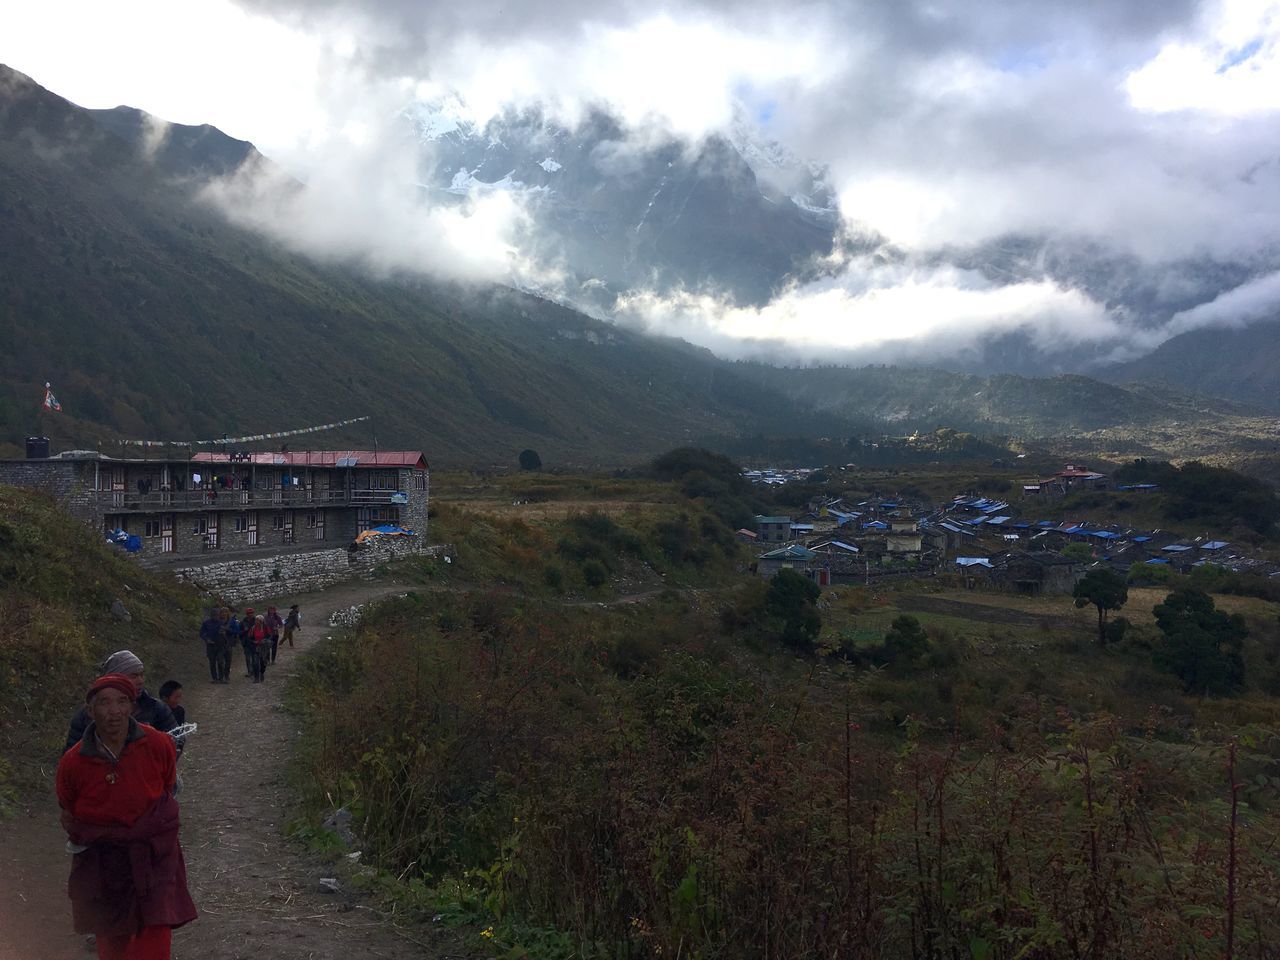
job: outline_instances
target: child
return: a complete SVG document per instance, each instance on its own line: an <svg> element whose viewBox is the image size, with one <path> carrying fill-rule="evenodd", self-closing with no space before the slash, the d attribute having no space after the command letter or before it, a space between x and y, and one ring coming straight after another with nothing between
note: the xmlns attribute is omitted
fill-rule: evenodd
<svg viewBox="0 0 1280 960"><path fill-rule="evenodd" d="M301 622L299 605L296 603L290 606L289 611L284 621L284 639L288 644L291 649L294 645L293 638L295 632L299 631Z"/></svg>
<svg viewBox="0 0 1280 960"><path fill-rule="evenodd" d="M172 679L164 682L159 689L159 697L171 710L178 726L185 724L185 708L182 704L183 698L183 689L181 683Z"/></svg>

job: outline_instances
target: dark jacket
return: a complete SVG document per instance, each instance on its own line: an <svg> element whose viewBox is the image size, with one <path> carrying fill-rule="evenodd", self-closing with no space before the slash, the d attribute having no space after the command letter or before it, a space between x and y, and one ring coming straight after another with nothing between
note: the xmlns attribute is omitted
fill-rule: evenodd
<svg viewBox="0 0 1280 960"><path fill-rule="evenodd" d="M145 724L166 733L178 725L172 712L166 704L151 695L144 689L140 695L133 711L133 717L137 722ZM71 722L64 748L64 752L80 742L90 721L87 707L81 707Z"/></svg>
<svg viewBox="0 0 1280 960"><path fill-rule="evenodd" d="M215 616L207 619L203 622L200 628L200 636L203 642L208 646L218 646L222 641L221 633L222 621Z"/></svg>
<svg viewBox="0 0 1280 960"><path fill-rule="evenodd" d="M67 831L73 842L89 848L74 856L68 887L76 932L112 936L134 935L144 926L178 927L196 918L197 912L187 888L185 861L178 839L179 824L178 803L167 793L129 827L93 825L75 821Z"/></svg>

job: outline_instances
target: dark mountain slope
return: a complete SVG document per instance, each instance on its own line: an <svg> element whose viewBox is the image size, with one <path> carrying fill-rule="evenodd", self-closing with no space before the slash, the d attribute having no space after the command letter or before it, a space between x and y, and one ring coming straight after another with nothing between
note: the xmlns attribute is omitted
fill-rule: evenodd
<svg viewBox="0 0 1280 960"><path fill-rule="evenodd" d="M993 431L1024 436L1050 436L1103 429L1118 425L1135 426L1160 421L1175 411L1169 404L1075 374L1041 379L1009 375L982 377L938 370L889 367L781 369L757 364L741 364L738 369L768 388L780 391L795 401L868 426L885 425L899 432L947 426L962 430Z"/></svg>
<svg viewBox="0 0 1280 960"><path fill-rule="evenodd" d="M102 128L132 145L143 159L148 160L166 172L179 176L224 176L237 170L244 162L261 156L252 144L232 138L209 124L194 126L171 123L156 118L138 109L126 106L119 106L112 109L87 111Z"/></svg>
<svg viewBox="0 0 1280 960"><path fill-rule="evenodd" d="M1149 355L1133 361L1103 369L1099 374L1108 380L1119 383L1137 380L1147 380L1242 402L1280 413L1280 316L1272 320L1238 329L1215 328L1190 331L1168 340Z"/></svg>
<svg viewBox="0 0 1280 960"><path fill-rule="evenodd" d="M810 419L788 401L763 395L706 352L618 330L541 300L502 289L474 290L370 279L357 271L316 264L235 227L191 198L189 182L139 158L137 144L104 130L94 117L9 70L0 80L0 340L0 425L11 443L33 429L43 381L54 381L67 414L44 422L70 442L114 435L182 438L270 430L372 413L380 443L421 445L438 461L460 463L507 461L523 446L536 446L548 462L620 462L640 457L694 436L753 430L803 432Z"/></svg>

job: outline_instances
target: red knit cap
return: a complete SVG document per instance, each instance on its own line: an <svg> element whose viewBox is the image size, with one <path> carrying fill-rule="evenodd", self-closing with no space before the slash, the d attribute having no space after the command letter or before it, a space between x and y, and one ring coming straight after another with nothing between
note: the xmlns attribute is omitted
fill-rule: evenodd
<svg viewBox="0 0 1280 960"><path fill-rule="evenodd" d="M90 687L86 695L86 702L91 702L97 693L105 689L114 689L123 693L132 701L136 701L136 694L133 681L128 677L122 674L105 674L97 679Z"/></svg>

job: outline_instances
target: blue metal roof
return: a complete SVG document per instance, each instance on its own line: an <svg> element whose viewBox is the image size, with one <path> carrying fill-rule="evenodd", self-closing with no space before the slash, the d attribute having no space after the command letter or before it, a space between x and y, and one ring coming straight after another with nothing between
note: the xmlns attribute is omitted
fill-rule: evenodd
<svg viewBox="0 0 1280 960"><path fill-rule="evenodd" d="M1229 543L1224 541L1210 541L1201 545L1201 550L1218 550L1223 548L1229 546Z"/></svg>
<svg viewBox="0 0 1280 960"><path fill-rule="evenodd" d="M1158 557L1156 558L1152 558L1145 561L1148 564L1167 564L1170 562L1168 558L1162 557Z"/></svg>
<svg viewBox="0 0 1280 960"><path fill-rule="evenodd" d="M1036 526L1043 528L1052 528L1056 526L1055 522L1047 520L1042 520L1037 522Z"/></svg>
<svg viewBox="0 0 1280 960"><path fill-rule="evenodd" d="M1164 547L1163 550L1167 552L1183 552L1190 551L1193 547L1187 545L1173 544Z"/></svg>
<svg viewBox="0 0 1280 960"><path fill-rule="evenodd" d="M998 516L990 519L988 522L994 525L1000 525L1009 522L1012 518L1009 516Z"/></svg>
<svg viewBox="0 0 1280 960"><path fill-rule="evenodd" d="M1085 531L1091 536L1102 539L1115 539L1119 537L1119 534L1109 531L1100 531Z"/></svg>
<svg viewBox="0 0 1280 960"><path fill-rule="evenodd" d="M1138 543L1143 543L1150 542L1153 538L1149 536L1136 536L1132 538L1133 542Z"/></svg>
<svg viewBox="0 0 1280 960"><path fill-rule="evenodd" d="M991 569L992 565L989 559L980 557L958 557L955 560L956 565L963 567L982 566Z"/></svg>
<svg viewBox="0 0 1280 960"><path fill-rule="evenodd" d="M1020 521L1011 525L1016 529L1028 529L1031 527L1031 523L1028 521Z"/></svg>

